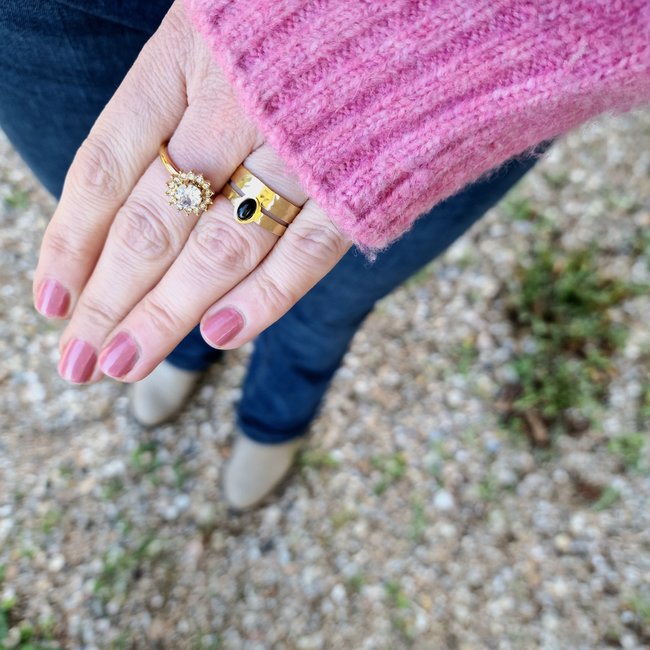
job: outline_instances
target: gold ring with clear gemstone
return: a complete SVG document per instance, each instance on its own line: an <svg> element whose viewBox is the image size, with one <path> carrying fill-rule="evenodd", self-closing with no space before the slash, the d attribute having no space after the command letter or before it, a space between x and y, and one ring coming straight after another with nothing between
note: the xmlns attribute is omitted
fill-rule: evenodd
<svg viewBox="0 0 650 650"><path fill-rule="evenodd" d="M232 175L230 180L221 192L230 200L234 207L234 215L238 222L244 224L254 222L275 235L279 236L283 235L289 225L300 211L300 207L293 204L267 186L241 164Z"/></svg>
<svg viewBox="0 0 650 650"><path fill-rule="evenodd" d="M178 169L169 156L167 149L167 143L162 143L159 150L160 159L171 176L165 191L169 204L174 206L178 210L187 214L193 213L200 216L211 204L214 193L211 189L210 184L201 174L197 174L192 171L185 172Z"/></svg>

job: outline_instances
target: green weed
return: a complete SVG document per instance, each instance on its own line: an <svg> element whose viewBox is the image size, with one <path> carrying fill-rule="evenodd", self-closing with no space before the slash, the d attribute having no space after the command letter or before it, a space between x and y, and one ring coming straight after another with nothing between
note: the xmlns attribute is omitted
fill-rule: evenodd
<svg viewBox="0 0 650 650"><path fill-rule="evenodd" d="M506 310L519 336L527 339L528 345L519 352L512 363L518 380L506 413L506 419L511 428L514 420L524 421L526 430L539 429L531 437L536 440L549 428L557 428L572 431L578 430L591 421L598 407L605 399L609 382L613 375L612 357L624 344L627 332L624 326L611 320L610 309L627 299L648 292L648 287L604 276L599 267L597 258L598 252L594 246L570 252L558 250L556 243L557 233L547 233L534 248L528 260L519 264L510 283L510 298Z"/></svg>
<svg viewBox="0 0 650 650"><path fill-rule="evenodd" d="M113 502L124 492L125 486L123 480L118 476L113 476L108 479L107 483L102 486L102 495L105 500Z"/></svg>
<svg viewBox="0 0 650 650"><path fill-rule="evenodd" d="M411 606L411 602L407 596L402 592L400 586L396 583L391 581L387 581L384 586L387 595L391 604L399 609L406 609Z"/></svg>
<svg viewBox="0 0 650 650"><path fill-rule="evenodd" d="M497 500L499 493L499 486L496 477L492 474L487 474L480 482L478 486L478 493L481 500L485 502L493 502Z"/></svg>
<svg viewBox="0 0 650 650"><path fill-rule="evenodd" d="M340 467L340 462L329 452L319 449L307 449L298 454L297 464L301 469L310 468L317 470L324 469L332 469Z"/></svg>
<svg viewBox="0 0 650 650"><path fill-rule="evenodd" d="M47 511L43 517L40 522L40 527L43 533L47 534L51 532L60 522L62 518L62 514L60 511L53 509Z"/></svg>
<svg viewBox="0 0 650 650"><path fill-rule="evenodd" d="M644 628L650 631L650 598L642 594L635 594L629 600L629 607L639 620L639 621Z"/></svg>
<svg viewBox="0 0 650 650"><path fill-rule="evenodd" d="M158 444L154 441L147 441L145 442L141 442L131 455L131 461L136 470L143 473L152 473L160 466L160 462L157 456L157 450Z"/></svg>
<svg viewBox="0 0 650 650"><path fill-rule="evenodd" d="M627 470L637 471L641 468L642 454L646 442L646 435L639 433L629 433L610 439L608 443L608 450L618 458Z"/></svg>
<svg viewBox="0 0 650 650"><path fill-rule="evenodd" d="M6 205L6 206L14 210L23 210L27 208L29 204L29 195L27 192L20 190L16 190L3 199Z"/></svg>
<svg viewBox="0 0 650 650"><path fill-rule="evenodd" d="M140 540L134 548L117 548L111 549L105 553L102 559L102 569L95 582L94 593L104 604L110 601L115 595L124 594L144 563L156 560L162 552L162 547L153 534L149 534Z"/></svg>
<svg viewBox="0 0 650 650"><path fill-rule="evenodd" d="M357 573L346 580L346 586L348 590L353 593L359 593L366 581L366 577L361 573Z"/></svg>
<svg viewBox="0 0 650 650"><path fill-rule="evenodd" d="M514 220L534 220L538 215L537 211L533 208L529 199L515 194L505 199L501 206L501 210L509 217Z"/></svg>
<svg viewBox="0 0 650 650"><path fill-rule="evenodd" d="M421 500L417 499L412 502L412 518L410 526L410 536L413 541L419 543L425 540L425 535L428 524L425 512L424 506Z"/></svg>
<svg viewBox="0 0 650 650"><path fill-rule="evenodd" d="M602 511L610 507L620 500L621 495L616 489L611 486L607 486L602 492L596 502L592 506L593 511Z"/></svg>
<svg viewBox="0 0 650 650"><path fill-rule="evenodd" d="M456 371L463 375L467 375L478 356L478 350L475 341L471 338L470 338L463 341L452 349L450 355L456 366Z"/></svg>
<svg viewBox="0 0 650 650"><path fill-rule="evenodd" d="M407 466L406 460L403 454L397 453L382 457L378 456L371 459L372 465L381 472L382 476L379 482L373 488L375 495L381 495L392 484L399 479L405 474Z"/></svg>
<svg viewBox="0 0 650 650"><path fill-rule="evenodd" d="M60 650L60 646L54 642L54 621L50 619L44 619L36 624L22 619L15 596L0 601L0 649L11 648L18 650ZM0 564L0 588L5 578L5 566ZM12 637L12 628L18 631L18 635Z"/></svg>
<svg viewBox="0 0 650 650"><path fill-rule="evenodd" d="M406 642L411 643L414 641L415 635L412 624L409 620L409 615L411 607L411 601L402 591L399 585L391 581L387 581L384 586L386 593L391 604L397 611L392 612L390 618L392 627L399 633Z"/></svg>

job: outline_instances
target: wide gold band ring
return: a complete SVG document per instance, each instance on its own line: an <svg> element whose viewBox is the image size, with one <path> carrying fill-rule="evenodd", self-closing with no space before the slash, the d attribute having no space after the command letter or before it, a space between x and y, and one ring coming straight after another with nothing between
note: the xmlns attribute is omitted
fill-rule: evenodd
<svg viewBox="0 0 650 650"><path fill-rule="evenodd" d="M162 143L159 150L160 159L171 176L165 191L169 204L175 206L178 210L188 214L192 213L199 215L207 209L212 202L213 192L209 183L203 176L192 171L186 172L182 171L172 162L167 150L167 143Z"/></svg>
<svg viewBox="0 0 650 650"><path fill-rule="evenodd" d="M242 224L254 222L277 236L283 235L287 227L294 219L301 209L271 189L242 165L236 169L228 183L224 186L222 193L230 200L234 207L234 217Z"/></svg>

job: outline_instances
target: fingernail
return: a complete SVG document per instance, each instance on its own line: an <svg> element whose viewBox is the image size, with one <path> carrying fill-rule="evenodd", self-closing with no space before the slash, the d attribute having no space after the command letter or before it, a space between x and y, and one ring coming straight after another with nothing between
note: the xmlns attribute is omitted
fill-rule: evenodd
<svg viewBox="0 0 650 650"><path fill-rule="evenodd" d="M78 339L72 339L66 346L59 364L59 375L68 381L75 383L83 383L88 381L91 377L93 373L97 359L97 357L94 347L82 340Z"/></svg>
<svg viewBox="0 0 650 650"><path fill-rule="evenodd" d="M70 294L59 282L53 279L47 279L40 284L37 295L35 305L36 309L43 315L49 318L60 317L65 316L68 310L70 302Z"/></svg>
<svg viewBox="0 0 650 650"><path fill-rule="evenodd" d="M208 342L216 346L220 346L224 345L234 338L241 330L244 325L244 320L241 314L235 308L226 308L218 311L207 318L202 327L202 333Z"/></svg>
<svg viewBox="0 0 650 650"><path fill-rule="evenodd" d="M107 375L114 378L120 378L124 376L133 368L139 357L138 347L133 338L125 332L119 332L101 352L99 358L99 366L102 372Z"/></svg>

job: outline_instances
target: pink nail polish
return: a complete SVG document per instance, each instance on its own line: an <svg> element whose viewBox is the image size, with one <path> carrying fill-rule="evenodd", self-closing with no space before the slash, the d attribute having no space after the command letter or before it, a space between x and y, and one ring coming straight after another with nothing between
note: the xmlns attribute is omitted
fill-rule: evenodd
<svg viewBox="0 0 650 650"><path fill-rule="evenodd" d="M82 340L78 339L72 339L66 346L59 364L59 374L68 381L75 383L83 383L88 381L91 377L93 373L97 359L97 357L94 347Z"/></svg>
<svg viewBox="0 0 650 650"><path fill-rule="evenodd" d="M241 314L235 308L224 308L207 317L202 327L202 333L205 339L211 344L216 346L220 346L224 345L234 338L241 330L244 325L244 320Z"/></svg>
<svg viewBox="0 0 650 650"><path fill-rule="evenodd" d="M99 358L99 368L107 375L114 378L120 378L126 375L135 365L139 357L138 347L133 338L125 332L119 332L101 352Z"/></svg>
<svg viewBox="0 0 650 650"><path fill-rule="evenodd" d="M49 318L64 317L68 310L70 303L70 294L59 282L53 279L47 279L42 282L39 287L35 303L36 309L43 315Z"/></svg>

